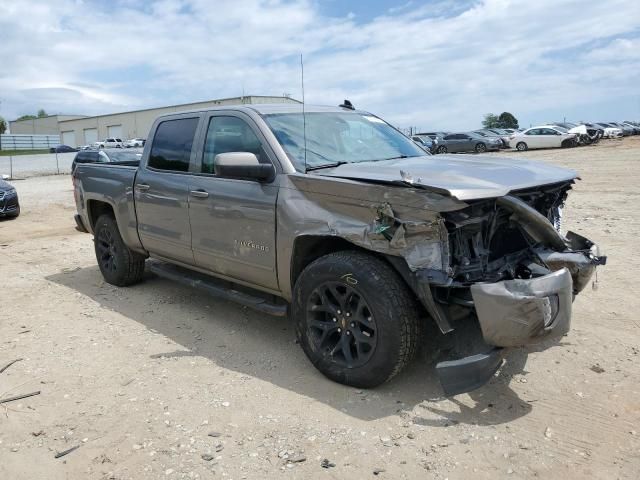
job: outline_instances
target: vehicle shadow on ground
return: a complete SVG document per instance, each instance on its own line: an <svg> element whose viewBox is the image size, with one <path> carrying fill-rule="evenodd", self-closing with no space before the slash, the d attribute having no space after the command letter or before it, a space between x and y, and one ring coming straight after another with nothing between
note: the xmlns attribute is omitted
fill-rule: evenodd
<svg viewBox="0 0 640 480"><path fill-rule="evenodd" d="M149 358L156 359L171 357L204 357L221 367L247 375L314 399L359 419L370 420L397 414L417 424L442 427L455 423L490 425L508 422L527 414L533 407L521 399L509 386L512 376L523 372L527 357L525 351L513 351L498 375L486 385L466 395L445 399L435 373L435 363L441 354L443 336L434 327L428 330L420 355L400 375L376 389L363 391L337 384L325 378L312 366L296 343L293 323L287 318L273 317L252 311L231 302L214 298L203 293L148 274L142 283L128 288L117 288L105 283L97 267L93 266L59 273L45 278L50 281L71 289L99 303L101 307L114 311L179 344L184 349L150 352Z"/></svg>

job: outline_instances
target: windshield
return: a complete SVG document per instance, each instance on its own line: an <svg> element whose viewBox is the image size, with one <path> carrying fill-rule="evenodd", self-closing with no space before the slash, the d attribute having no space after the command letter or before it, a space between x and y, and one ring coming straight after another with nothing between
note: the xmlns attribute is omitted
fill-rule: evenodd
<svg viewBox="0 0 640 480"><path fill-rule="evenodd" d="M305 165L305 146L303 117L301 113L269 114L263 117L284 149L297 170L304 171L308 168L315 168L338 163L353 163L398 158L423 156L428 155L410 139L380 119L372 115L348 112L318 112L306 113L306 169Z"/></svg>

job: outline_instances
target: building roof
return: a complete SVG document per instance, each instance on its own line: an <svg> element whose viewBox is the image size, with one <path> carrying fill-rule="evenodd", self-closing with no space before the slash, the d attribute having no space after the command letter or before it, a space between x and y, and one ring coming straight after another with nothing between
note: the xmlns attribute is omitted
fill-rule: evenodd
<svg viewBox="0 0 640 480"><path fill-rule="evenodd" d="M288 99L285 101L297 104L302 104L297 100L290 97L285 97L262 95L244 95L246 96L230 97L219 99L204 100L200 101L181 104L162 106L155 107L121 112L117 112L85 117L83 118L95 118L129 114L148 111L194 106L195 106L207 103L226 102L230 100L241 100L246 99L250 102L254 98L258 99L263 98L279 98ZM212 107L197 108L197 107L192 110L183 110L186 111L201 111ZM68 121L78 120L76 119L70 119L66 120L61 120L60 123ZM250 103L243 104L240 105L255 105Z"/></svg>

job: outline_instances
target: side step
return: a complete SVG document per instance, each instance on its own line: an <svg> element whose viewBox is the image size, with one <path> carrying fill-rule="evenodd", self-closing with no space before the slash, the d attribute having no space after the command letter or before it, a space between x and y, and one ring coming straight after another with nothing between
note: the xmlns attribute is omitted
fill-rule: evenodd
<svg viewBox="0 0 640 480"><path fill-rule="evenodd" d="M261 292L249 293L238 290L239 286L227 281L219 279L197 272L168 263L153 260L147 262L147 267L150 271L159 276L185 285L203 290L213 296L234 302L265 314L276 316L286 316L287 312L287 305L283 303L276 303L268 299L271 295L260 296Z"/></svg>

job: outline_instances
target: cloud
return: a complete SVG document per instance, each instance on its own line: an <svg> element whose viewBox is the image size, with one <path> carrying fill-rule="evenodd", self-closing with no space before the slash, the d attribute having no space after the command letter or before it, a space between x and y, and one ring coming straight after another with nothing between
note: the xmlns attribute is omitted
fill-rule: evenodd
<svg viewBox="0 0 640 480"><path fill-rule="evenodd" d="M320 4L310 0L237 0L233 2L212 2L205 0L166 0L150 4L133 0L110 3L64 0L55 3L17 0L0 3L0 86L1 114L10 118L44 107L47 111L94 114L238 95L242 93L278 95L286 92L300 98L299 53L304 53L306 101L334 105L347 98L401 126L432 128L463 129L476 127L485 112L511 111L525 123L544 121L565 111L591 111L607 99L620 104L621 116L632 116L632 99L640 78L638 7L632 1L612 0L606 2L489 0L470 3L444 1L426 4L401 1L361 24L352 15L336 18L324 14Z"/></svg>

